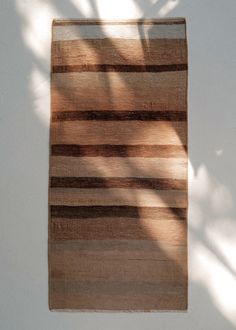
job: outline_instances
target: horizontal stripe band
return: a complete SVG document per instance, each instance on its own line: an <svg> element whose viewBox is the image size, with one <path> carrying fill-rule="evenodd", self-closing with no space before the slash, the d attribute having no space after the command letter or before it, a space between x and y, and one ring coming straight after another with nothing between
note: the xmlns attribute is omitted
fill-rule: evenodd
<svg viewBox="0 0 236 330"><path fill-rule="evenodd" d="M52 72L55 73L78 72L164 72L181 71L185 71L189 68L187 64L181 64L159 65L122 65L114 64L116 65L108 64L96 64L92 65L92 64L88 65L84 64L85 65L62 65L52 66Z"/></svg>
<svg viewBox="0 0 236 330"><path fill-rule="evenodd" d="M108 281L120 280L125 270L129 272L129 279L143 281L143 277L147 281L157 281L157 276L164 281L171 279L178 282L182 279L182 272L178 272L178 266L176 266L176 262L182 266L182 270L186 273L186 268L184 265L186 261L186 247L182 245L173 245L165 244L164 252L159 246L159 240L137 240L112 240L70 240L69 241L55 240L50 242L50 247L52 262L55 267L51 274L55 278L70 279L77 278L77 280L84 280L84 276L89 280L94 280L103 281L104 277ZM81 263L86 263L85 272L81 272ZM140 272L140 264L143 263L143 272ZM161 267L153 267L151 263L155 260L155 265ZM113 276L109 276L111 268L113 272ZM57 253L62 250L64 253ZM177 271L173 274L174 268ZM93 271L96 266L96 272ZM122 267L119 266L122 262Z"/></svg>
<svg viewBox="0 0 236 330"><path fill-rule="evenodd" d="M114 111L76 111L54 112L52 115L52 121L62 121L85 120L102 120L113 121L134 120L146 121L153 120L176 121L187 121L187 113L183 111Z"/></svg>
<svg viewBox="0 0 236 330"><path fill-rule="evenodd" d="M186 157L186 146L170 145L111 145L107 144L93 145L82 145L70 144L66 145L62 144L55 144L51 146L51 155L56 156L88 157L94 157L98 156L107 157L144 157L177 158L181 158Z"/></svg>
<svg viewBox="0 0 236 330"><path fill-rule="evenodd" d="M93 218L106 217L121 218L125 217L132 218L140 218L138 217L147 218L158 218L173 219L173 216L180 220L185 220L187 215L187 208L155 207L146 207L124 206L70 206L54 205L50 205L50 211L52 218L69 218L74 219L78 218L80 219Z"/></svg>
<svg viewBox="0 0 236 330"><path fill-rule="evenodd" d="M135 144L143 144L150 145L157 143L161 145L165 144L174 145L179 145L186 144L187 138L187 122L175 121L170 122L168 121L124 121L110 122L101 120L99 121L74 121L52 122L51 127L51 144L88 144L92 145L97 144Z"/></svg>
<svg viewBox="0 0 236 330"><path fill-rule="evenodd" d="M152 158L134 157L136 158L128 157L75 157L51 156L50 167L50 176L55 177L128 177L143 178L186 179L187 171L187 158Z"/></svg>
<svg viewBox="0 0 236 330"><path fill-rule="evenodd" d="M171 39L185 39L186 37L185 24L158 25L143 25L141 29L138 25L128 24L118 26L114 25L100 25L98 28L98 25L78 25L56 26L53 27L53 41L67 40L90 39L103 39L108 38L115 39L119 38L130 39Z"/></svg>
<svg viewBox="0 0 236 330"><path fill-rule="evenodd" d="M147 42L142 42L141 40L127 39L120 39L112 40L112 44L110 39L91 39L81 40L76 40L56 41L52 42L52 62L55 67L64 65L68 66L85 65L85 66L92 65L110 64L117 65L129 65L144 66L155 65L186 64L187 62L186 39L152 39ZM96 52L90 50L96 48Z"/></svg>
<svg viewBox="0 0 236 330"><path fill-rule="evenodd" d="M147 189L170 190L185 190L187 186L187 180L164 179L160 178L156 179L157 178L120 178L115 177L111 178L91 177L51 177L50 182L51 180L51 187L58 188L83 188L87 189L92 188L126 188Z"/></svg>
<svg viewBox="0 0 236 330"><path fill-rule="evenodd" d="M57 26L76 25L105 25L103 24L112 25L134 24L155 25L163 25L180 24L184 24L186 19L182 18L171 18L165 19L167 18L163 19L139 19L107 20L92 20L79 19L81 20L76 19L72 19L68 20L64 19L54 20L53 22L53 26Z"/></svg>
<svg viewBox="0 0 236 330"><path fill-rule="evenodd" d="M100 297L104 295L107 296L111 295L114 300L117 295L144 295L151 295L166 294L167 290L169 294L172 294L175 300L178 295L183 295L186 291L184 278L181 283L176 284L172 281L161 283L161 285L158 285L154 282L146 282L142 281L138 282L131 281L129 283L127 280L120 282L121 281L109 282L105 281L101 282L82 281L64 280L66 279L58 280L54 280L51 286L51 290L55 292L74 295L78 294L80 295L85 294L90 296L95 295Z"/></svg>
<svg viewBox="0 0 236 330"><path fill-rule="evenodd" d="M80 206L98 205L103 206L124 205L129 206L152 207L178 207L183 208L187 207L187 190L165 190L134 188L91 188L91 189L63 187L55 187L50 189L49 200L50 205Z"/></svg>
<svg viewBox="0 0 236 330"><path fill-rule="evenodd" d="M99 110L128 110L166 111L186 111L186 87L187 71L178 71L176 72L162 72L158 73L150 72L108 72L86 72L58 73L52 74L52 87L51 91L52 101L52 112L63 111L77 111L79 104L79 109L84 111Z"/></svg>
<svg viewBox="0 0 236 330"><path fill-rule="evenodd" d="M67 219L53 218L50 223L50 239L58 241L59 240L80 240L78 239L87 240L112 239L116 240L125 239L144 239L158 241L163 244L186 244L186 221L170 220L166 221L165 219L158 220L154 219L115 218L83 219Z"/></svg>
<svg viewBox="0 0 236 330"><path fill-rule="evenodd" d="M159 246L158 241L138 240L95 240L90 241L86 240L61 241L57 241L49 242L49 246L51 251L56 253L60 251L71 254L76 254L81 257L91 257L97 259L103 258L109 261L113 256L117 260L126 260L133 256L133 258L138 257L138 256L143 259L169 260L169 258L180 261L183 256L186 257L187 251L186 246L178 246L178 247L168 244L165 247L165 251ZM60 219L66 221L69 219L65 218L52 218L56 220ZM166 217L165 220L169 220Z"/></svg>

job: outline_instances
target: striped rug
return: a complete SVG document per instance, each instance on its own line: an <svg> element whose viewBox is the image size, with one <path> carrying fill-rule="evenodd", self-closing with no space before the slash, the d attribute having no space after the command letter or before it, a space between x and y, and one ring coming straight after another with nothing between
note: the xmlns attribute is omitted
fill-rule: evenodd
<svg viewBox="0 0 236 330"><path fill-rule="evenodd" d="M187 308L187 80L187 48L185 19L171 19L114 21L78 20L54 20L52 33L50 158L49 209L49 308L55 310L108 311L138 311L183 310Z"/></svg>

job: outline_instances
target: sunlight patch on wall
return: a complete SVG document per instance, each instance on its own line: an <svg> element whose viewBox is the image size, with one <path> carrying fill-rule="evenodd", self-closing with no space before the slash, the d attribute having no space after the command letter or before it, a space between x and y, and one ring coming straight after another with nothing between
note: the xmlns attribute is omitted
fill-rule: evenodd
<svg viewBox="0 0 236 330"><path fill-rule="evenodd" d="M223 154L223 149L217 149L215 152L218 157L221 157Z"/></svg>
<svg viewBox="0 0 236 330"><path fill-rule="evenodd" d="M47 2L43 1L35 1L34 6L30 6L27 2L18 0L16 2L16 9L20 14L23 21L22 28L22 36L24 41L26 45L33 53L35 57L48 61L49 50L51 38L51 33L49 33L52 19L53 17L57 17L58 15L57 11Z"/></svg>
<svg viewBox="0 0 236 330"><path fill-rule="evenodd" d="M219 216L220 214L224 214L232 210L233 208L233 204L234 204L232 196L228 188L226 186L218 184L217 182L211 196L211 207L214 212Z"/></svg>
<svg viewBox="0 0 236 330"><path fill-rule="evenodd" d="M203 200L208 197L211 191L211 184L209 176L208 171L205 165L201 165L197 171L197 173L195 173L193 168L190 162L189 163L189 176L190 190L190 194L196 199L200 201Z"/></svg>
<svg viewBox="0 0 236 330"><path fill-rule="evenodd" d="M166 2L161 8L158 12L158 16L163 17L167 16L167 15L177 7L179 3L179 0L170 0Z"/></svg>
<svg viewBox="0 0 236 330"><path fill-rule="evenodd" d="M235 241L236 235L236 227L235 223L236 219L230 218L220 218L219 224L218 224L216 229L213 225L211 228L207 228L206 234L209 240L215 248L218 251L220 251L221 257L222 260L227 264L229 269L231 269L231 272L234 273L236 279L236 245Z"/></svg>
<svg viewBox="0 0 236 330"><path fill-rule="evenodd" d="M91 5L91 2L87 0L71 0L71 3L78 9L79 13L80 13L86 18L93 16L93 9Z"/></svg>
<svg viewBox="0 0 236 330"><path fill-rule="evenodd" d="M105 19L117 19L121 18L126 19L138 17L142 17L143 13L141 9L138 6L135 1L129 0L121 0L116 2L110 1L101 1L97 2L95 1L98 13L100 18Z"/></svg>
<svg viewBox="0 0 236 330"><path fill-rule="evenodd" d="M33 108L40 121L45 125L47 126L49 125L50 111L50 97L49 93L50 89L49 84L49 79L46 79L43 73L36 67L34 67L32 71L29 87L31 91Z"/></svg>
<svg viewBox="0 0 236 330"><path fill-rule="evenodd" d="M219 261L215 254L208 250L204 245L199 244L195 246L195 252L192 258L194 258L194 266L191 267L193 271L190 273L191 279L196 282L201 283L208 291L212 297L212 301L217 307L224 315L228 319L236 325L236 308L235 304L236 286L236 280L235 275L231 273L229 269L221 263Z"/></svg>

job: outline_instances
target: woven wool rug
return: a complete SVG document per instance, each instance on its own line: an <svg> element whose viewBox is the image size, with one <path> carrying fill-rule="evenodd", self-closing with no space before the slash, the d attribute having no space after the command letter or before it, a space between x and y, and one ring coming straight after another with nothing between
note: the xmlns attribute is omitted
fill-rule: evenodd
<svg viewBox="0 0 236 330"><path fill-rule="evenodd" d="M185 19L109 21L54 20L53 24L52 51L50 148L49 220L49 309L92 311L138 311L183 310L187 308L187 146L187 52Z"/></svg>

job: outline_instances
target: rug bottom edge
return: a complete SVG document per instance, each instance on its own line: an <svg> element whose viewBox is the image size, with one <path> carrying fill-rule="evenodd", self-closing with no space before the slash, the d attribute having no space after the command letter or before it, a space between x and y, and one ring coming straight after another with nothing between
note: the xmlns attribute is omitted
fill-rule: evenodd
<svg viewBox="0 0 236 330"><path fill-rule="evenodd" d="M121 310L113 309L115 310L101 309L68 309L54 308L50 308L48 309L52 312L67 312L71 313L76 312L87 312L106 313L141 313L139 312L146 313L167 313L169 312L174 313L172 312L179 313L187 313L188 311L188 307L181 309L167 309L163 310L159 309L148 310L142 309L132 309L126 310L128 309Z"/></svg>

